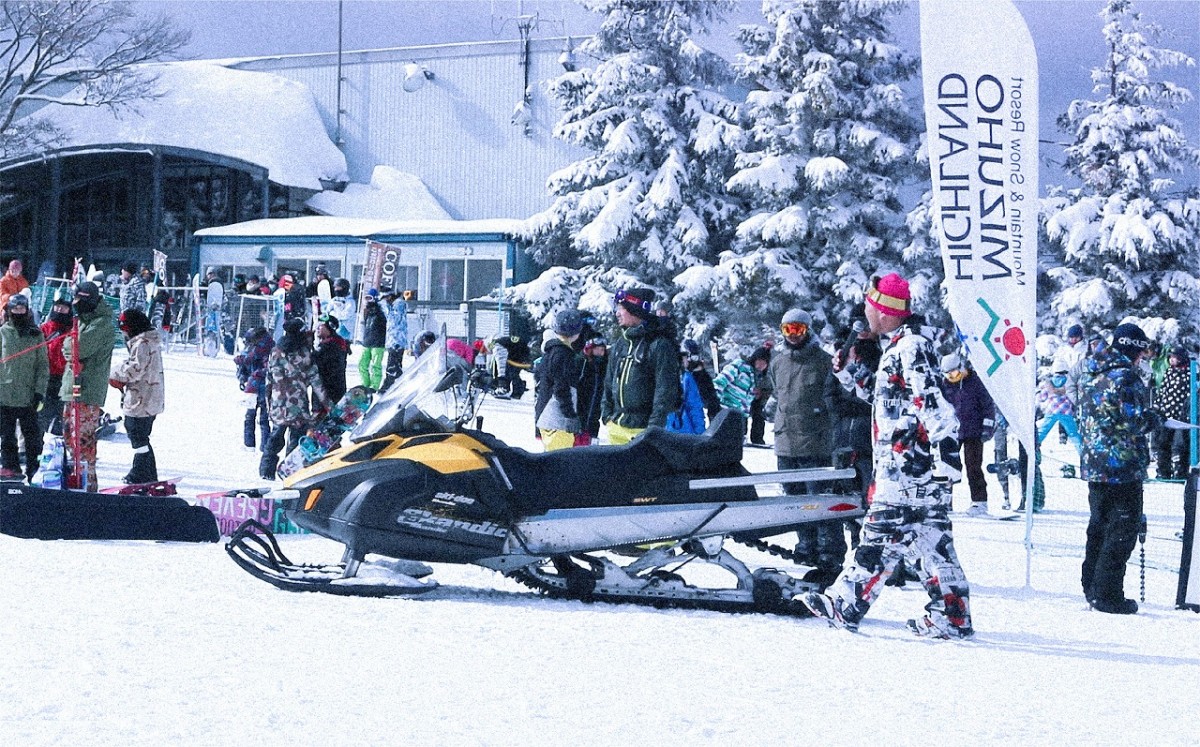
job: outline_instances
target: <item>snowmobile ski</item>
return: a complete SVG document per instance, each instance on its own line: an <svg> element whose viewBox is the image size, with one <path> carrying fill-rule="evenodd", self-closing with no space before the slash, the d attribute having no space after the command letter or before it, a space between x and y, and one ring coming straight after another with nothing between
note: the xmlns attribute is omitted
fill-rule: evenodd
<svg viewBox="0 0 1200 747"><path fill-rule="evenodd" d="M297 564L286 557L273 534L266 526L255 520L249 519L242 523L226 543L226 551L239 566L257 578L283 590L297 592L322 592L347 596L385 597L422 594L439 587L436 581L422 581L419 576L402 573L384 565L379 574L363 573L363 566L353 561L331 564ZM427 575L433 571L420 563L405 564L405 571L416 567L418 575Z"/></svg>

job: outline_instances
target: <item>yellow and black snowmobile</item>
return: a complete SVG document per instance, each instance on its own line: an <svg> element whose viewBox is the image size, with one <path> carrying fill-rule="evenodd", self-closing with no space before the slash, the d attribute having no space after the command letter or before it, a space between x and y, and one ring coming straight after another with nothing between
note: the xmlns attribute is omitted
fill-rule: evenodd
<svg viewBox="0 0 1200 747"><path fill-rule="evenodd" d="M750 474L741 464L744 422L735 411L723 411L704 435L683 435L652 427L628 445L587 447L535 454L508 445L478 428L477 407L487 385L485 372L447 368L444 341L439 340L377 401L343 446L291 476L272 496L283 501L289 519L302 528L344 544L343 562L324 566L290 562L264 525L245 522L227 543L227 551L246 571L283 589L374 596L425 593L437 587L427 563L470 563L494 569L553 596L677 606L805 612L797 597L816 586L772 567L752 568L732 554L726 545L744 543L788 557L788 551L766 545L765 539L813 521L837 521L862 515L858 498L828 493L759 497L755 484L852 479L855 471L826 469ZM722 587L689 584L683 573L704 564L725 569Z"/></svg>

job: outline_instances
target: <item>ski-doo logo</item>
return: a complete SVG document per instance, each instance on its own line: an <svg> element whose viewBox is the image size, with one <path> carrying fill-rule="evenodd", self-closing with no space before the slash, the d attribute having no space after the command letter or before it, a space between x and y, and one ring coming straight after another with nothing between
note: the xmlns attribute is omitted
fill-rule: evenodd
<svg viewBox="0 0 1200 747"><path fill-rule="evenodd" d="M406 508L397 518L397 524L423 530L446 534L453 529L481 535L502 538L507 537L507 530L488 521L480 522L471 522L437 516L428 511L415 508Z"/></svg>
<svg viewBox="0 0 1200 747"><path fill-rule="evenodd" d="M433 498L431 502L451 506L459 504L467 505L471 505L475 503L475 499L470 498L466 496L445 492L438 492Z"/></svg>

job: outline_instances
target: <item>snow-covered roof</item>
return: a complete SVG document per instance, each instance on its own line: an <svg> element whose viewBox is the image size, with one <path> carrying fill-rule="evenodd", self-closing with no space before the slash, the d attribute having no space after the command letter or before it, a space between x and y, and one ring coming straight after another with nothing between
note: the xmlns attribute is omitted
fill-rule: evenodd
<svg viewBox="0 0 1200 747"><path fill-rule="evenodd" d="M364 238L379 236L486 234L499 234L511 237L523 236L525 232L525 221L514 219L453 220L388 220L323 216L304 216L292 218L261 219L196 231L195 236L204 239L258 239L314 237L341 237Z"/></svg>
<svg viewBox="0 0 1200 747"><path fill-rule="evenodd" d="M235 158L266 167L271 181L281 185L321 190L320 179L345 180L347 169L345 157L329 138L310 90L302 84L271 73L237 70L204 61L154 64L141 68L156 75L160 98L139 102L135 110L114 111L103 107L47 106L30 115L31 119L45 119L65 133L67 148L114 142L188 148Z"/></svg>
<svg viewBox="0 0 1200 747"><path fill-rule="evenodd" d="M387 166L375 166L370 185L354 183L348 184L343 192L329 191L316 194L306 202L306 206L318 213L328 216L397 220L450 219L449 215L418 176Z"/></svg>

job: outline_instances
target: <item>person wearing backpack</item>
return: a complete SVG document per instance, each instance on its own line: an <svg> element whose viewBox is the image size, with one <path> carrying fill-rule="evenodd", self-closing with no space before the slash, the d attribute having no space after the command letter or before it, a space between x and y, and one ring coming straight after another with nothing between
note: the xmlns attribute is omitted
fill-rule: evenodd
<svg viewBox="0 0 1200 747"><path fill-rule="evenodd" d="M665 427L668 415L679 408L681 396L680 375L680 357L673 339L664 332L652 310L656 293L643 287L618 290L614 296L614 310L621 332L613 344L601 408L601 420L606 425L609 442L617 445L627 443L649 426Z"/></svg>

